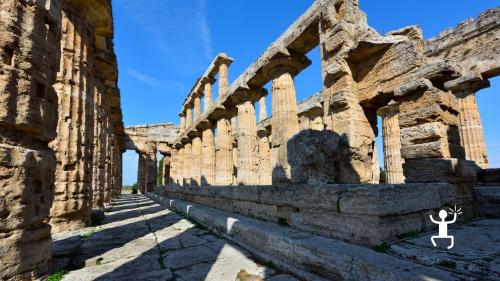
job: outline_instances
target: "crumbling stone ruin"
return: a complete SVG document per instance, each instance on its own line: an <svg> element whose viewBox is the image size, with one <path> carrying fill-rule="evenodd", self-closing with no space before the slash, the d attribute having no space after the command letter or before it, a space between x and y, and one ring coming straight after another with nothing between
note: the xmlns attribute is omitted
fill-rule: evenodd
<svg viewBox="0 0 500 281"><path fill-rule="evenodd" d="M382 35L370 27L356 0L318 0L230 84L229 71L233 59L226 54L218 54L202 76L196 81L181 108L179 126L170 123L123 127L117 67L113 46L113 22L111 0L51 0L27 1L5 0L0 3L0 104L0 169L0 279L33 280L46 274L51 262L51 233L80 229L90 225L93 215L102 214L107 204L121 194L122 152L134 149L139 155L137 180L140 191L172 209L183 213L265 260L270 260L305 280L343 279L348 280L416 280L415 275L452 281L453 273L378 254L366 248L393 241L406 234L431 230L435 226L426 219L441 208L457 205L464 209L463 222L479 215L500 216L498 195L499 169L489 169L481 121L475 97L476 91L489 86L488 79L500 74L500 9L495 8L425 41L419 28L411 25ZM297 104L294 78L312 63L306 55L318 45L321 55L322 91ZM380 172L375 143L378 134L382 134L386 184L379 184ZM162 179L157 183L158 153L163 156ZM272 116L267 116L265 96L272 96ZM377 131L377 116L382 117L382 132ZM272 87L269 93L264 87L269 81Z"/></svg>
<svg viewBox="0 0 500 281"><path fill-rule="evenodd" d="M2 59L0 85L1 108L0 112L1 158L2 176L0 180L0 279L25 280L41 276L51 263L51 233L81 228L90 224L92 208L101 208L121 193L121 154L124 150L124 134L120 104L120 93L117 87L117 63L113 48L113 26L111 1L68 1L64 0L30 1L7 0L0 3L0 49Z"/></svg>

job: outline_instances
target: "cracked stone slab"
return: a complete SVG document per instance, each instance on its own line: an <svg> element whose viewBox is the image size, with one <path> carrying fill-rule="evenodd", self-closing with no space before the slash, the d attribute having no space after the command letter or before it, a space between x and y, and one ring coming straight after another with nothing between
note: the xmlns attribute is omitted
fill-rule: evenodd
<svg viewBox="0 0 500 281"><path fill-rule="evenodd" d="M413 260L423 264L431 265L442 269L449 270L458 271L472 279L480 278L488 278L494 280L500 280L500 219L483 219L470 222L466 224L462 225L453 226L448 229L448 234L455 236L455 246L451 249L445 249L449 244L449 239L437 239L438 248L434 248L430 241L432 235L437 235L437 232L426 233L414 238L405 240L391 245L390 253L395 256Z"/></svg>

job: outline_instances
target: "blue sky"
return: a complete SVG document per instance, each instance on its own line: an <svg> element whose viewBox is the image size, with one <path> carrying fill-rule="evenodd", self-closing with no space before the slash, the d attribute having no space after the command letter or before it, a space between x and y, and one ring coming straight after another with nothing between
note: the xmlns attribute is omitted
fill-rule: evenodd
<svg viewBox="0 0 500 281"><path fill-rule="evenodd" d="M178 123L178 115L182 102L195 81L203 72L217 53L224 52L236 60L229 70L230 82L246 69L278 36L312 4L312 0L132 0L113 0L115 25L115 45L119 66L119 85L122 97L122 107L125 125L171 122ZM452 27L468 17L476 17L481 11L498 6L497 0L422 0L418 1L384 0L360 0L360 7L368 14L368 23L381 34L408 25L421 25L426 39L435 36L445 28ZM500 78L491 80L492 87L478 93L477 97L483 122L491 167L500 167L500 133L495 122L495 109L500 103ZM321 90L321 78L318 49L308 54L313 64L296 78L297 98L302 99ZM124 154L124 185L136 182L137 168L137 154L131 151Z"/></svg>

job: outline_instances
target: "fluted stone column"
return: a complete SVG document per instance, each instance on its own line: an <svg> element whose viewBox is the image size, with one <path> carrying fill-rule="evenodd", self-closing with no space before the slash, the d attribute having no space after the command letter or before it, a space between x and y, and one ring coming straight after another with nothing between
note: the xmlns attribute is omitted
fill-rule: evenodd
<svg viewBox="0 0 500 281"><path fill-rule="evenodd" d="M238 120L236 115L231 117L231 129L232 143L233 147L232 151L233 157L232 155L233 163L233 184L237 184L238 180L239 157L238 138L237 136L238 132Z"/></svg>
<svg viewBox="0 0 500 281"><path fill-rule="evenodd" d="M192 180L191 185L201 186L201 140L200 136L197 136L192 139L192 153L191 170Z"/></svg>
<svg viewBox="0 0 500 281"><path fill-rule="evenodd" d="M194 100L193 104L194 104L193 108L194 120L195 122L198 121L201 116L201 99L200 94L195 94L194 96Z"/></svg>
<svg viewBox="0 0 500 281"><path fill-rule="evenodd" d="M241 103L237 106L238 110L238 150L239 154L238 175L238 184L243 185L250 185L258 183L258 177L256 171L256 155L254 150L255 148L257 136L256 125L256 120L254 104L250 101L246 101Z"/></svg>
<svg viewBox="0 0 500 281"><path fill-rule="evenodd" d="M219 76L218 93L219 98L221 96L227 91L229 83L228 80L228 64L226 63L222 63L219 67L219 73L218 71Z"/></svg>
<svg viewBox="0 0 500 281"><path fill-rule="evenodd" d="M191 165L192 159L192 144L187 142L184 146L184 155L183 176L183 185L188 186L190 186L192 182L192 163Z"/></svg>
<svg viewBox="0 0 500 281"><path fill-rule="evenodd" d="M141 152L138 152L138 165L137 184L138 188L142 194L145 192L146 180L146 154Z"/></svg>
<svg viewBox="0 0 500 281"><path fill-rule="evenodd" d="M258 156L259 158L257 167L259 182L260 185L272 185L272 178L271 155L271 146L268 133L265 131L258 131L258 152L259 150Z"/></svg>
<svg viewBox="0 0 500 281"><path fill-rule="evenodd" d="M211 106L212 104L212 97L213 93L212 92L212 86L213 80L208 79L205 81L204 88L204 112L207 112Z"/></svg>
<svg viewBox="0 0 500 281"><path fill-rule="evenodd" d="M287 157L287 142L292 136L299 132L298 111L297 107L296 96L293 77L289 69L284 67L273 70L272 89L272 165L272 173L273 183L289 182L291 178L291 169Z"/></svg>
<svg viewBox="0 0 500 281"><path fill-rule="evenodd" d="M262 96L259 100L259 122L262 121L267 118L267 113L266 100L266 96Z"/></svg>
<svg viewBox="0 0 500 281"><path fill-rule="evenodd" d="M162 161L163 167L162 165L162 170L163 176L161 180L161 185L165 185L169 184L170 179L171 175L171 162L172 160L171 155L165 154L163 157Z"/></svg>
<svg viewBox="0 0 500 281"><path fill-rule="evenodd" d="M145 181L146 183L145 192L153 192L155 188L157 185L157 173L158 169L157 160L157 154L156 156L157 151L156 148L151 145L148 149L147 153L146 154L146 177Z"/></svg>
<svg viewBox="0 0 500 281"><path fill-rule="evenodd" d="M186 130L186 121L185 112L183 112L179 115L180 117L180 134L183 134Z"/></svg>
<svg viewBox="0 0 500 281"><path fill-rule="evenodd" d="M216 176L216 158L215 139L213 129L208 126L202 133L202 147L201 156L202 154L201 163L201 185L214 185L216 184L215 180Z"/></svg>
<svg viewBox="0 0 500 281"><path fill-rule="evenodd" d="M477 165L484 169L489 167L483 129L480 115L474 92L472 91L464 91L458 95L459 115L459 128L461 144L465 151L465 155L467 160L475 161Z"/></svg>
<svg viewBox="0 0 500 281"><path fill-rule="evenodd" d="M223 118L217 121L217 126L218 134L216 142L217 142L216 153L216 185L226 186L231 185L233 181L233 148L231 130L231 125L229 119Z"/></svg>
<svg viewBox="0 0 500 281"><path fill-rule="evenodd" d="M185 155L185 148L184 146L179 149L179 150L176 163L177 163L176 170L176 174L177 184L183 186L184 184L184 175Z"/></svg>
<svg viewBox="0 0 500 281"><path fill-rule="evenodd" d="M405 179L403 172L403 164L404 160L401 156L401 142L400 138L401 136L399 124L399 118L398 111L396 106L388 106L379 110L378 113L382 118L382 136L383 142L385 175L387 183L395 184L404 183Z"/></svg>
<svg viewBox="0 0 500 281"><path fill-rule="evenodd" d="M192 107L187 107L186 110L186 119L185 124L186 130L192 126L193 122L193 112Z"/></svg>

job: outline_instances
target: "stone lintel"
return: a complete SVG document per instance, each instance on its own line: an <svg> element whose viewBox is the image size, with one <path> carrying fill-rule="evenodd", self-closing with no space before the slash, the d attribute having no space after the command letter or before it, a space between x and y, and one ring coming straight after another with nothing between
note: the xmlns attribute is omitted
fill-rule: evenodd
<svg viewBox="0 0 500 281"><path fill-rule="evenodd" d="M453 92L458 96L462 94L469 94L474 93L482 89L489 87L490 85L489 81L483 78L481 74L477 73L469 73L464 75L457 79L446 82L444 85L445 88Z"/></svg>

